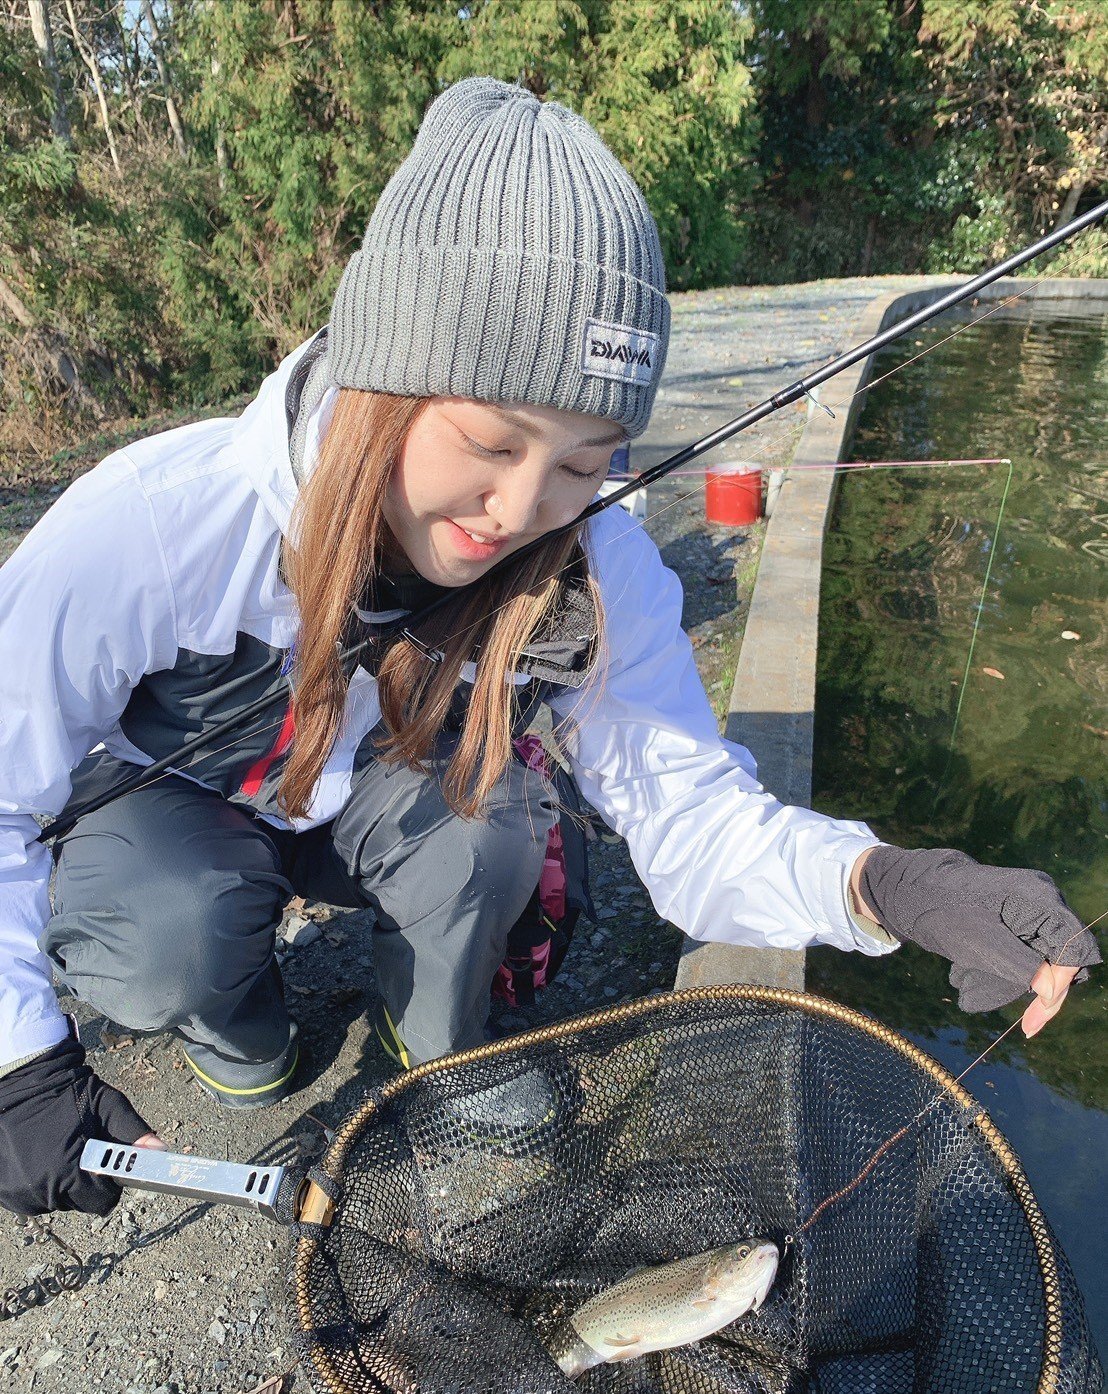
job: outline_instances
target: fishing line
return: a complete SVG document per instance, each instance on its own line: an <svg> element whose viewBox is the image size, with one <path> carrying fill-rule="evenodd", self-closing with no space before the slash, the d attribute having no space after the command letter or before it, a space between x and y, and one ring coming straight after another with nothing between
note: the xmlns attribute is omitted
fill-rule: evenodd
<svg viewBox="0 0 1108 1394"><path fill-rule="evenodd" d="M955 338L963 329L970 328L1030 293L1036 287L1039 278L1033 278L1025 289L1015 292L1001 300L983 314L969 321L966 325L941 339L918 354L907 359L902 364L881 376L868 382L853 395L851 400L881 383L901 368L919 360L928 353Z"/></svg>
<svg viewBox="0 0 1108 1394"><path fill-rule="evenodd" d="M894 461L841 461L791 462L780 467L782 473L825 470L858 471L899 468L943 468L976 465L1010 464L1008 457L987 457L962 459ZM668 477L703 477L713 472L709 467L701 470L675 470ZM761 463L753 457L740 463L746 464ZM635 476L616 476L621 481ZM653 514L646 521L652 520Z"/></svg>
<svg viewBox="0 0 1108 1394"><path fill-rule="evenodd" d="M963 285L854 348L834 356L821 367L747 411L728 424L632 478L612 494L588 506L576 520L556 528L513 554L517 560L539 545L584 524L588 519L657 480L675 473L677 465L702 454L770 416L783 407L804 398L829 411L812 393L813 389L855 363L872 356L879 349L962 302L987 285L1106 216L1108 209L1106 201L1077 219ZM853 392L846 406L881 381L1034 290L1040 278L1031 278L1024 289L1010 294L987 311L955 329L942 340ZM427 655L427 650L411 632L410 626L446 602L442 597L416 616L397 623L401 635ZM636 523L640 527L698 491L693 490ZM464 633L498 614L509 602L505 602L453 635ZM572 568L571 562L547 579L553 579Z"/></svg>
<svg viewBox="0 0 1108 1394"><path fill-rule="evenodd" d="M793 471L828 468L846 470L882 468L898 468L1006 464L1011 468L1011 461L1004 457L970 460L883 462L834 462L806 464L790 463L782 467L786 476ZM655 521L667 511L695 497L700 491L700 485L683 493L642 518L633 520L633 527L645 529L647 524ZM456 631L451 637L466 633L496 616L513 601L509 599L478 617L463 629ZM751 452L745 464L762 464L777 443L773 441ZM686 477L704 478L706 470L674 470L666 472L665 478ZM960 327L940 343L944 343L971 328L985 316L981 316ZM929 349L884 374L881 381L929 353ZM402 632L409 642L416 641L416 647L428 657L427 646L420 642L405 628ZM548 579L555 579L573 569L575 563L571 561L551 574ZM622 536L608 539L593 547L594 551L623 540ZM626 476L629 483L641 488L644 475ZM848 401L848 405L867 388L860 388Z"/></svg>
<svg viewBox="0 0 1108 1394"><path fill-rule="evenodd" d="M916 1115L881 1144L851 1181L821 1202L802 1224L785 1236L783 1246L785 1251L796 1243L797 1238L813 1225L826 1210L853 1191L874 1169L879 1161L895 1144L906 1136L927 1114L945 1100L946 1094L938 1094L928 1101ZM1022 1014L954 1079L958 1085L1013 1031L1021 1024L1025 1008ZM1081 934L1089 931L1108 915L1108 908L1092 921L1083 926L1070 937L1059 951L1059 955Z"/></svg>
<svg viewBox="0 0 1108 1394"><path fill-rule="evenodd" d="M868 381L851 394L844 406L848 408L857 398L911 364L920 360L931 352L964 333L1000 310L1011 305L1037 288L1040 278L1032 278L1026 287L1003 298L988 310L959 326L948 335L897 365L879 377ZM939 463L950 465L967 464L1007 464L1010 470L1008 485L1011 481L1011 461L1006 458L976 460L933 462L883 462L889 467L902 464L906 467L922 464L932 465ZM669 509L695 496L700 490L692 489L688 493L682 494L656 511L635 522L636 527L644 527ZM626 495L646 486L653 470L637 475L627 476L627 482L621 491ZM704 477L708 470L687 471L675 469L666 471L659 477ZM476 619L462 632L466 632L498 614L511 601L507 601L488 613ZM821 408L834 418L834 413L807 389L801 395L809 399L814 406ZM752 452L747 463L764 463L770 446L759 447L763 453ZM807 468L825 467L822 463L816 466L791 463L782 467L786 473ZM836 462L829 467L846 469L862 467L866 462ZM573 568L572 562L552 574L551 580ZM402 632L410 642L413 637L405 627ZM607 545L620 539L613 538L600 545ZM416 644L419 649L426 654L426 646ZM842 355L835 355L828 361L833 362ZM1006 485L1005 500L1008 495Z"/></svg>
<svg viewBox="0 0 1108 1394"><path fill-rule="evenodd" d="M1009 462L1007 475L1000 503L981 591L974 619L965 667L958 697L945 766L938 782L932 809L932 814L937 807L951 767L962 708L970 674L974 652L983 612L1006 504L1013 478L1014 466Z"/></svg>

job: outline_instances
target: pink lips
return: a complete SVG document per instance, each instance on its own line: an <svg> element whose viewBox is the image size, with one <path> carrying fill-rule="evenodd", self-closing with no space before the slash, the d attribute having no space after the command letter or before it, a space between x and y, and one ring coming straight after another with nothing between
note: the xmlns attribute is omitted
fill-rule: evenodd
<svg viewBox="0 0 1108 1394"><path fill-rule="evenodd" d="M488 560L498 555L506 545L509 539L503 538L479 542L467 532L451 520L446 520L449 525L451 540L456 550L467 559L478 561Z"/></svg>

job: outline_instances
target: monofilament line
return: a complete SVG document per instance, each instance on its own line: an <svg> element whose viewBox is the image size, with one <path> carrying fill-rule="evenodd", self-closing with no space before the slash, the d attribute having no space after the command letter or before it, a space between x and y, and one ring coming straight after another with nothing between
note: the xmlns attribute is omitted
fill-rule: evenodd
<svg viewBox="0 0 1108 1394"><path fill-rule="evenodd" d="M881 1144L851 1181L821 1202L802 1224L785 1236L785 1248L793 1245L798 1237L814 1224L824 1212L855 1189L874 1169L879 1161L895 1144L912 1131L926 1114L943 1101L945 1094L937 1094L909 1121ZM955 1083L960 1084L1022 1021L1023 1013L956 1077ZM1073 934L1059 952L1063 952L1078 934L1088 931L1108 915L1108 909Z"/></svg>
<svg viewBox="0 0 1108 1394"><path fill-rule="evenodd" d="M937 806L952 763L960 719L982 617L1005 509L1014 473L1014 464L1009 459L1007 475L998 511L980 595L977 604L964 671L959 691L945 766L936 787L932 813Z"/></svg>

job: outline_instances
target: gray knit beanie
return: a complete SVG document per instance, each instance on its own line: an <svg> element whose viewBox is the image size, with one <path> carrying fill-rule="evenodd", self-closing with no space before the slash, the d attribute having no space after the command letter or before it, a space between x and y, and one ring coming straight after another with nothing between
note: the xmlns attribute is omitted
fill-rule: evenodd
<svg viewBox="0 0 1108 1394"><path fill-rule="evenodd" d="M387 184L371 216L363 243L345 268L331 311L325 372L332 384L402 395L447 395L501 402L527 402L608 417L637 437L648 423L668 344L669 313L658 230L637 186L586 121L557 102L541 102L525 89L479 76L454 84L430 105L410 154Z"/></svg>

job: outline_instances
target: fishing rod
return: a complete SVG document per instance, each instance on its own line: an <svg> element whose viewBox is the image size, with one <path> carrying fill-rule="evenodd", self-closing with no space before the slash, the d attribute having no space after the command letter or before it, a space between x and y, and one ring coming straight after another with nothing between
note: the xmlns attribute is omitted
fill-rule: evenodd
<svg viewBox="0 0 1108 1394"><path fill-rule="evenodd" d="M484 584L554 540L576 530L592 518L789 405L811 395L818 386L967 299L985 287L1108 217L1108 199L1079 217L1043 237L960 286L755 405L730 422L647 469L601 499L594 500L576 518L526 543L466 586L448 589L416 612L376 627L376 632L340 652L343 667L369 647L398 635L434 663L442 658L412 631L470 587ZM285 689L260 696L247 706L100 795L81 804L40 831L36 840L42 844L69 831L80 818L155 780L190 755L200 752L225 736L240 731L252 719L292 692L291 674L287 674ZM238 684L228 686L228 696Z"/></svg>

